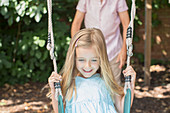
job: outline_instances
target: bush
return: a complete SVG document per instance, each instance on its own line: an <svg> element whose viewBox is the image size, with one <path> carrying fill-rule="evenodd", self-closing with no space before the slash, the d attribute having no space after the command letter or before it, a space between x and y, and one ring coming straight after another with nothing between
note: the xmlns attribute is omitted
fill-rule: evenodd
<svg viewBox="0 0 170 113"><path fill-rule="evenodd" d="M18 83L24 83L29 81L33 81L46 82L48 77L53 69L52 60L51 62L49 52L46 48L47 35L48 30L47 21L48 21L46 5L46 1L41 2L38 0L22 0L19 2L16 0L4 0L0 2L0 13L1 11L0 20L1 27L0 34L0 69L1 73L0 80L1 80L0 85L2 85L5 83L13 84ZM56 7L53 14L53 25L54 33L55 47L56 53L58 53L57 57L58 71L60 70L64 62L64 61L69 43L70 39L69 30L70 32L70 13L74 14L71 11L66 13L67 10L74 4L70 5L64 5L71 1L65 1L57 0L61 3L54 3Z"/></svg>

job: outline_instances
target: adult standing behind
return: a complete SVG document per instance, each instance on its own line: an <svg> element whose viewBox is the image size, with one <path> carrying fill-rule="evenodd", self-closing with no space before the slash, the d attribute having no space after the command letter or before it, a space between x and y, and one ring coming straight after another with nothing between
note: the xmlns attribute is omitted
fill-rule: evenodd
<svg viewBox="0 0 170 113"><path fill-rule="evenodd" d="M125 0L79 0L78 4L76 8L77 10L72 24L71 31L71 37L73 37L76 32L80 30L83 19L84 19L84 23L86 28L96 28L100 29L103 33L104 35L107 48L107 52L111 67L116 80L120 85L121 83L121 78L120 80L121 70L122 66L125 64L126 56L126 33L129 23L129 21L128 8ZM122 23L123 29L123 40L120 31L120 23Z"/></svg>

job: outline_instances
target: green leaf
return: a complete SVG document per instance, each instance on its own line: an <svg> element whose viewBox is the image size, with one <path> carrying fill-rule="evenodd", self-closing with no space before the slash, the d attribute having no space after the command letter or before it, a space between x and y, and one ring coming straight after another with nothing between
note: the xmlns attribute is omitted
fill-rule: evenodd
<svg viewBox="0 0 170 113"><path fill-rule="evenodd" d="M43 70L45 69L45 64L41 64L40 69Z"/></svg>
<svg viewBox="0 0 170 113"><path fill-rule="evenodd" d="M48 51L45 51L45 53L43 53L43 58L40 60L45 61L43 60L47 59L48 55L49 55Z"/></svg>
<svg viewBox="0 0 170 113"><path fill-rule="evenodd" d="M32 6L31 8L30 6L28 13L27 11L27 16L29 13L30 18L34 17L36 13L37 9L37 6Z"/></svg>
<svg viewBox="0 0 170 113"><path fill-rule="evenodd" d="M31 78L31 74L27 74L27 77L30 78Z"/></svg>
<svg viewBox="0 0 170 113"><path fill-rule="evenodd" d="M21 21L20 20L20 16L17 16L16 21L17 22Z"/></svg>
<svg viewBox="0 0 170 113"><path fill-rule="evenodd" d="M41 20L42 16L43 15L39 12L38 12L35 17L35 21L38 22Z"/></svg>
<svg viewBox="0 0 170 113"><path fill-rule="evenodd" d="M0 2L0 6L9 6L9 0L1 0Z"/></svg>
<svg viewBox="0 0 170 113"><path fill-rule="evenodd" d="M24 22L26 25L30 25L31 21L32 20L27 17L24 18Z"/></svg>
<svg viewBox="0 0 170 113"><path fill-rule="evenodd" d="M47 10L45 6L43 9L43 14L46 14L47 12Z"/></svg>
<svg viewBox="0 0 170 113"><path fill-rule="evenodd" d="M19 3L15 8L18 13L18 10L20 10L20 6L21 7Z"/></svg>
<svg viewBox="0 0 170 113"><path fill-rule="evenodd" d="M34 51L32 49L30 52L31 57L32 56L34 56Z"/></svg>
<svg viewBox="0 0 170 113"><path fill-rule="evenodd" d="M34 41L34 44L38 45L39 43L39 37L35 36L33 37Z"/></svg>
<svg viewBox="0 0 170 113"><path fill-rule="evenodd" d="M139 25L142 25L142 22L141 21L137 21Z"/></svg>
<svg viewBox="0 0 170 113"><path fill-rule="evenodd" d="M1 9L1 13L4 17L8 12L8 11L7 7L2 7Z"/></svg>
<svg viewBox="0 0 170 113"><path fill-rule="evenodd" d="M11 62L10 62L5 59L3 60L2 61L6 68L11 68L12 65Z"/></svg>
<svg viewBox="0 0 170 113"><path fill-rule="evenodd" d="M4 17L6 19L8 19L10 15L9 14L8 12Z"/></svg>
<svg viewBox="0 0 170 113"><path fill-rule="evenodd" d="M30 14L30 18L31 18L35 16L35 12L31 12Z"/></svg>
<svg viewBox="0 0 170 113"><path fill-rule="evenodd" d="M11 17L8 19L8 23L10 27L13 23L13 16L9 16Z"/></svg>
<svg viewBox="0 0 170 113"><path fill-rule="evenodd" d="M40 47L44 47L45 43L45 40L39 40L39 45Z"/></svg>
<svg viewBox="0 0 170 113"><path fill-rule="evenodd" d="M37 51L35 55L39 60L41 58L42 54L39 50L38 53Z"/></svg>

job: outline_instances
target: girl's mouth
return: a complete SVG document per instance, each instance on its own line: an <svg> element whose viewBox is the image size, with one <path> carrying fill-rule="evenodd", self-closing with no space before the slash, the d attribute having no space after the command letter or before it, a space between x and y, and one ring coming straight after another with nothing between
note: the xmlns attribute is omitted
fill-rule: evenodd
<svg viewBox="0 0 170 113"><path fill-rule="evenodd" d="M85 73L89 73L92 72L92 69L88 71L87 71L83 69L83 70Z"/></svg>

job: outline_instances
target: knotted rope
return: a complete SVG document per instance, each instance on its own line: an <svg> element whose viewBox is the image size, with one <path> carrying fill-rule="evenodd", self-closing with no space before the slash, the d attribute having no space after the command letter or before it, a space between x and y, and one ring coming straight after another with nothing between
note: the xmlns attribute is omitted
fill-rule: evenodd
<svg viewBox="0 0 170 113"><path fill-rule="evenodd" d="M48 35L47 50L51 51L50 52L50 56L52 61L53 59L53 63L54 71L57 72L57 67L56 58L54 52L54 39L53 34L52 19L52 0L47 0L48 12ZM62 98L61 87L59 82L58 82L54 84L55 86L55 91L56 89L55 94L55 98L58 99L58 97L60 94Z"/></svg>
<svg viewBox="0 0 170 113"><path fill-rule="evenodd" d="M133 49L132 40L133 42L133 36L134 24L134 20L136 12L135 0L132 0L131 14L131 18L127 31L126 37L127 53L127 68L130 64L130 57L134 56L133 55L132 51ZM125 82L124 91L125 95L124 106L124 113L130 113L131 103L131 86L130 84L131 80L131 76L127 76L126 78L125 76Z"/></svg>

